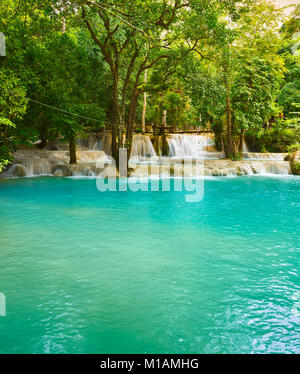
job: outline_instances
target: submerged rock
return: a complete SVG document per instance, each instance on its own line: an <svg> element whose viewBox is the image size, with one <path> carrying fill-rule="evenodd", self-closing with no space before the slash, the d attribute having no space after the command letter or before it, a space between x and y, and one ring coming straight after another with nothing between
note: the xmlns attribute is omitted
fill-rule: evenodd
<svg viewBox="0 0 300 374"><path fill-rule="evenodd" d="M26 169L23 165L19 164L15 164L17 165L13 165L11 169L10 169L13 176L18 177L23 177L27 175Z"/></svg>
<svg viewBox="0 0 300 374"><path fill-rule="evenodd" d="M57 172L59 172L59 174L63 174L58 176L62 176L72 176L75 167L74 165L64 164L55 164L52 169L52 173L53 175ZM57 176L59 175L55 175Z"/></svg>

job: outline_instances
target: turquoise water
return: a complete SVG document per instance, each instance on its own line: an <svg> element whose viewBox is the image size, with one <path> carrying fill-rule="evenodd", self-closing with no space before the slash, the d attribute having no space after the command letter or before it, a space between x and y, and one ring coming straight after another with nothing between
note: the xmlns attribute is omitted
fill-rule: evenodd
<svg viewBox="0 0 300 374"><path fill-rule="evenodd" d="M204 200L198 204L186 203L183 192L98 192L94 179L42 178L8 180L0 182L0 291L6 295L7 317L0 317L0 353L300 353L300 284L299 280L300 218L300 178L241 177L206 179Z"/></svg>

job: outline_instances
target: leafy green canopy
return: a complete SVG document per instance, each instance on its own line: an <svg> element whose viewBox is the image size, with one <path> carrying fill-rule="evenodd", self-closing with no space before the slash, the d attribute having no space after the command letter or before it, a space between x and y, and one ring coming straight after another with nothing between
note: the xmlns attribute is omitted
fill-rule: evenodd
<svg viewBox="0 0 300 374"><path fill-rule="evenodd" d="M0 100L0 173L3 166L7 164L9 161L8 155L10 150L16 143L16 128L15 121L23 117L26 111L27 99L26 101L25 95L26 91L14 74L8 71L2 70L0 73L0 93L1 91Z"/></svg>
<svg viewBox="0 0 300 374"><path fill-rule="evenodd" d="M1 151L3 160L8 160L14 147L24 144L31 144L40 139L43 147L50 139L69 140L105 126L112 130L115 150L124 145L131 146L133 131L140 126L144 98L142 94L147 91L146 124L161 125L162 113L166 109L168 125L187 128L200 125L209 127L215 132L220 146L224 148L228 155L240 151L244 134L267 139L271 131L279 137L287 127L294 135L299 109L299 46L298 42L299 22L297 14L279 30L280 12L271 4L262 0L188 0L142 0L72 0L64 1L46 0L38 2L3 0L0 5L0 30L6 34L7 56L0 59L1 79ZM9 102L6 90L10 87L10 82L14 82L14 89L21 93L14 103ZM26 104L25 97L90 119L74 116L30 101ZM7 115L16 106L24 108L19 114ZM147 71L148 79L144 82L144 72Z"/></svg>

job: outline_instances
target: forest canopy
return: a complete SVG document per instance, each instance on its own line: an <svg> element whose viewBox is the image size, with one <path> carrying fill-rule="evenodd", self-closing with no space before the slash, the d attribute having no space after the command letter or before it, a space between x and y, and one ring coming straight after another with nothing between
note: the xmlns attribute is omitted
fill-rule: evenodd
<svg viewBox="0 0 300 374"><path fill-rule="evenodd" d="M163 134L163 113L167 113L167 126L188 131L194 128L210 130L215 133L217 147L232 159L239 158L245 141L254 151L286 152L299 146L300 138L300 7L295 7L289 18L272 3L264 0L108 0L26 1L2 0L0 6L0 31L5 35L6 53L0 59L0 169L9 162L15 149L22 145L46 147L49 141L57 140L70 143L70 162L76 162L75 139L105 129L112 132L112 154L117 161L120 147L127 147L129 155L134 133L149 130Z"/></svg>

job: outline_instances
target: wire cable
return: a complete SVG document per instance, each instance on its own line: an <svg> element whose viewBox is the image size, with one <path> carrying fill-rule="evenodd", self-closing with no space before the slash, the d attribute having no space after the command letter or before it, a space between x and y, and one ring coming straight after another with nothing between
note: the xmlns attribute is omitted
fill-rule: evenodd
<svg viewBox="0 0 300 374"><path fill-rule="evenodd" d="M27 98L28 100L46 107L71 115L79 117L84 119L88 119L89 120L98 122L103 123L103 121L96 119L84 116L74 113L67 111L63 109L59 108L43 103L36 100L30 99L32 98Z"/></svg>

